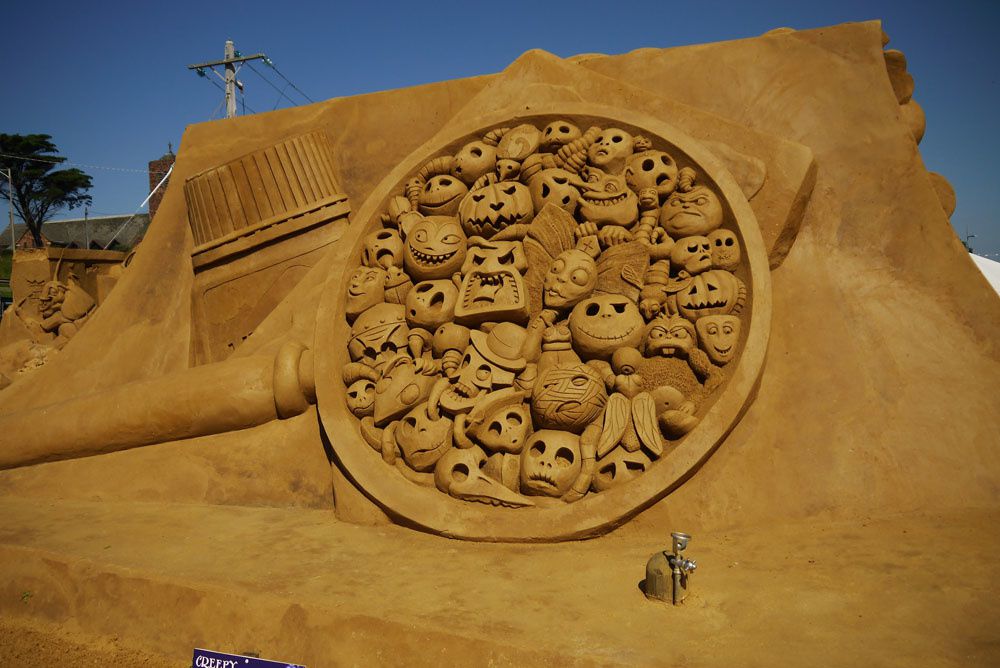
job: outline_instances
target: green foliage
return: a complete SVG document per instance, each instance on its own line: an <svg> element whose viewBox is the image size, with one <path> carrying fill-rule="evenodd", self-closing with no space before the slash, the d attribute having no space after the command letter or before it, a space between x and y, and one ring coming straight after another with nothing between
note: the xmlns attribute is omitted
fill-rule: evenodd
<svg viewBox="0 0 1000 668"><path fill-rule="evenodd" d="M86 192L92 188L91 177L77 168L54 169L67 159L57 155L58 149L52 141L50 135L42 134L19 135L15 134L0 134L0 170L11 169L13 180L13 193L9 192L9 186L6 178L0 178L0 198L11 201L17 213L26 224L33 236L37 245L41 246L41 225L61 209L72 209L92 202L92 197Z"/></svg>

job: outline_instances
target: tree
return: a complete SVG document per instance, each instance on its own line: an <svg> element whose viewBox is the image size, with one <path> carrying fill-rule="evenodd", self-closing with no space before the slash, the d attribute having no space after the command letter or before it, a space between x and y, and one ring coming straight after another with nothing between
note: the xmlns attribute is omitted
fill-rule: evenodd
<svg viewBox="0 0 1000 668"><path fill-rule="evenodd" d="M71 209L93 202L87 191L92 187L91 177L77 168L54 169L67 159L58 155L58 150L48 134L19 135L15 134L0 134L0 170L11 170L13 185L13 193L8 192L10 187L6 178L0 178L0 197L13 203L14 209L27 226L37 247L42 247L41 225L61 209Z"/></svg>

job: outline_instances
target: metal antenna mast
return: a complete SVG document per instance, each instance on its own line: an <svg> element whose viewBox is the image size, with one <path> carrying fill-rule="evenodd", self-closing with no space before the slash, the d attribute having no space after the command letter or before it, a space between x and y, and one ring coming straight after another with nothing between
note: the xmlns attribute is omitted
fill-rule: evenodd
<svg viewBox="0 0 1000 668"><path fill-rule="evenodd" d="M232 40L227 40L225 44L224 59L222 60L189 65L187 69L196 70L200 76L206 76L204 69L209 69L225 83L226 118L231 118L237 116L236 93L237 86L242 90L242 84L235 78L238 71L236 64L258 59L267 61L266 55L262 53L253 54L248 56L238 55ZM213 69L217 66L224 66L225 76L221 75Z"/></svg>

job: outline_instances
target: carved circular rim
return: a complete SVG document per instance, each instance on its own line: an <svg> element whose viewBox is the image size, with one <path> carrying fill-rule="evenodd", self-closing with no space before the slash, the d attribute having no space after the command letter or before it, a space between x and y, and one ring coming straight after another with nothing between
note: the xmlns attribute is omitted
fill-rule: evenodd
<svg viewBox="0 0 1000 668"><path fill-rule="evenodd" d="M627 483L573 503L560 506L508 509L464 502L412 482L386 463L360 436L360 423L347 409L341 371L348 360L346 344L350 329L344 315L345 284L353 263L335 264L326 281L317 316L316 355L316 388L319 415L341 469L361 491L399 523L448 537L489 542L536 542L573 540L601 535L621 525L674 491L711 455L737 423L751 401L763 367L770 332L772 301L768 256L754 214L740 188L723 164L696 140L657 118L619 108L585 103L568 103L531 109L529 113L495 113L453 123L410 154L377 185L361 207L341 242L341 258L353 258L359 256L364 237L399 186L429 159L483 131L500 126L563 117L629 125L668 142L696 163L717 186L731 212L745 252L752 305L745 343L735 369L697 427L643 475Z"/></svg>

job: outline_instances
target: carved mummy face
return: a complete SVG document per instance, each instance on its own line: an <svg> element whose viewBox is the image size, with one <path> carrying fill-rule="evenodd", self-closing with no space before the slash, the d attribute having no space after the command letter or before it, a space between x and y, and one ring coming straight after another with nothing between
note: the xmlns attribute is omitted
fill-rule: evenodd
<svg viewBox="0 0 1000 668"><path fill-rule="evenodd" d="M607 401L607 396L602 378L594 368L585 364L561 364L550 368L536 381L532 397L532 414L537 425L544 428L565 430L575 433L580 433L602 414Z"/></svg>
<svg viewBox="0 0 1000 668"><path fill-rule="evenodd" d="M707 235L711 245L712 264L713 268L734 271L741 262L741 250L739 242L734 232L726 229L718 229Z"/></svg>
<svg viewBox="0 0 1000 668"><path fill-rule="evenodd" d="M585 359L599 359L610 360L615 350L624 346L636 347L643 338L644 321L637 305L625 296L611 294L597 294L580 302L574 308L569 317L569 324L574 349Z"/></svg>
<svg viewBox="0 0 1000 668"><path fill-rule="evenodd" d="M674 238L698 235L705 235L721 226L723 219L723 210L718 198L711 190L703 186L697 186L689 192L675 192L669 196L661 211L660 222L669 235Z"/></svg>
<svg viewBox="0 0 1000 668"><path fill-rule="evenodd" d="M677 184L678 172L677 164L670 155L662 151L654 150L649 150L628 157L624 172L625 179L629 187L638 194L642 190L646 188L655 188L661 202L674 191Z"/></svg>
<svg viewBox="0 0 1000 668"><path fill-rule="evenodd" d="M745 293L745 288L742 282L730 272L713 269L694 277L688 285L677 293L677 306L681 315L692 321L706 315L724 315L732 312Z"/></svg>
<svg viewBox="0 0 1000 668"><path fill-rule="evenodd" d="M582 467L579 436L564 431L542 430L534 433L522 453L520 476L521 491L526 494L559 497L568 492L579 475Z"/></svg>
<svg viewBox="0 0 1000 668"><path fill-rule="evenodd" d="M368 308L382 302L384 298L384 292L385 272L379 267L369 267L361 266L353 273L348 283L347 297L345 306L347 317L352 320Z"/></svg>
<svg viewBox="0 0 1000 668"><path fill-rule="evenodd" d="M418 196L418 210L425 215L433 215L452 216L456 214L460 201L468 191L467 186L456 177L449 175L436 175L427 180Z"/></svg>
<svg viewBox="0 0 1000 668"><path fill-rule="evenodd" d="M414 280L421 281L435 279L449 278L460 269L466 257L467 241L465 234L455 218L431 216L419 220L408 227L403 259L404 268Z"/></svg>
<svg viewBox="0 0 1000 668"><path fill-rule="evenodd" d="M588 163L608 173L617 174L621 173L624 168L626 159L633 154L634 146L634 138L630 133L618 128L608 128L602 132L588 149Z"/></svg>
<svg viewBox="0 0 1000 668"><path fill-rule="evenodd" d="M458 289L451 280L443 279L437 280L420 282L409 291L406 298L406 322L412 327L418 327L432 331L446 322L453 320L455 307L458 297Z"/></svg>
<svg viewBox="0 0 1000 668"><path fill-rule="evenodd" d="M594 223L599 227L610 224L628 227L638 219L638 196L629 189L623 177L603 172L599 169L589 168L586 174L586 188L582 191L579 203L579 213L585 221Z"/></svg>
<svg viewBox="0 0 1000 668"><path fill-rule="evenodd" d="M670 255L671 268L676 273L683 270L689 275L694 275L712 268L711 243L707 237L701 236L691 236L677 240L671 248Z"/></svg>
<svg viewBox="0 0 1000 668"><path fill-rule="evenodd" d="M406 416L401 419L395 430L395 438L404 459L411 468L418 471L430 471L445 452L451 448L453 437L453 421L443 415L437 419L431 418L424 403L412 409Z"/></svg>
<svg viewBox="0 0 1000 668"><path fill-rule="evenodd" d="M646 471L651 465L651 460L640 450L630 452L622 447L617 447L597 463L596 470L592 482L593 490L600 492L612 488L634 479Z"/></svg>
<svg viewBox="0 0 1000 668"><path fill-rule="evenodd" d="M567 121L559 120L550 123L542 130L541 150L554 153L563 146L581 137L582 133L579 127Z"/></svg>
<svg viewBox="0 0 1000 668"><path fill-rule="evenodd" d="M546 307L559 310L570 308L592 293L597 282L598 274L596 262L589 254L579 250L572 249L563 252L554 260L543 280L543 302Z"/></svg>
<svg viewBox="0 0 1000 668"><path fill-rule="evenodd" d="M658 317L652 321L647 328L644 340L644 351L647 356L680 357L686 357L696 344L695 329L690 322L680 316Z"/></svg>
<svg viewBox="0 0 1000 668"><path fill-rule="evenodd" d="M547 204L553 204L572 215L576 211L581 192L572 184L574 177L570 172L562 169L553 168L541 171L531 179L529 187L533 204L535 211L540 211Z"/></svg>
<svg viewBox="0 0 1000 668"><path fill-rule="evenodd" d="M481 141L473 141L462 147L454 157L452 174L468 186L472 185L476 180L487 173L494 171L496 164L496 148Z"/></svg>
<svg viewBox="0 0 1000 668"><path fill-rule="evenodd" d="M387 229L382 229L371 233L365 237L362 254L362 263L369 267L380 267L387 269L392 266L402 265L403 243L398 231Z"/></svg>
<svg viewBox="0 0 1000 668"><path fill-rule="evenodd" d="M740 334L741 322L739 316L727 315L712 315L699 318L695 324L702 348L708 355L712 362L721 366L732 360L735 355Z"/></svg>

